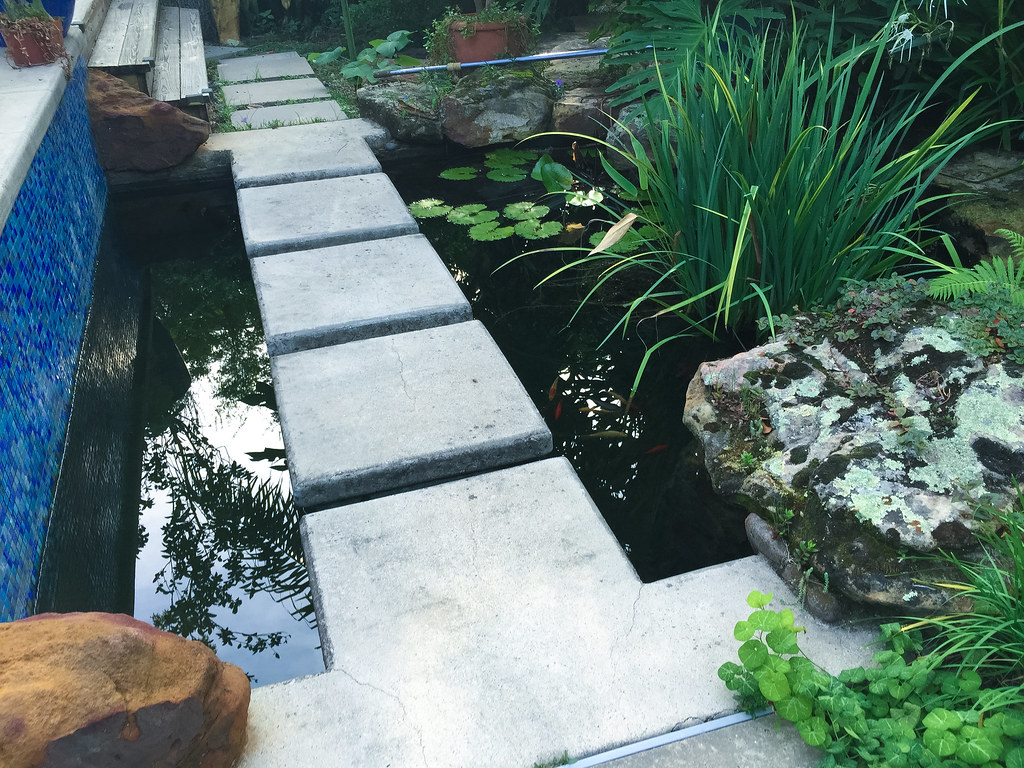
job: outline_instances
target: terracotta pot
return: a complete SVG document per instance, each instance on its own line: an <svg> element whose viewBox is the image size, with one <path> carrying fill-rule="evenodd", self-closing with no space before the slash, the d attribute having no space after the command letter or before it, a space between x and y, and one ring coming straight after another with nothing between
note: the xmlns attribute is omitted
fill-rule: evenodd
<svg viewBox="0 0 1024 768"><path fill-rule="evenodd" d="M449 36L455 60L461 63L492 60L509 56L517 56L523 53L522 41L514 39L510 40L507 24L503 22L459 22L451 23L449 30ZM464 30L468 27L472 30L468 37L464 36Z"/></svg>
<svg viewBox="0 0 1024 768"><path fill-rule="evenodd" d="M13 66L17 68L27 67L50 63L62 58L65 53L60 19L53 19L49 39L40 40L34 32L21 29L10 28L0 32L5 42L7 49L6 56Z"/></svg>

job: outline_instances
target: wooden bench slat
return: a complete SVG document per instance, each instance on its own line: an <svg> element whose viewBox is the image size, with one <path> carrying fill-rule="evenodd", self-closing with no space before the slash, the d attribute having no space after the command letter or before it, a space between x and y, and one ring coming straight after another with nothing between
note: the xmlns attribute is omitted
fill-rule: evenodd
<svg viewBox="0 0 1024 768"><path fill-rule="evenodd" d="M180 94L183 99L203 96L208 89L208 83L200 15L198 10L182 8L180 18L181 61L180 66Z"/></svg>
<svg viewBox="0 0 1024 768"><path fill-rule="evenodd" d="M158 40L154 72L153 98L163 101L176 101L181 97L180 78L180 67L178 61L180 53L179 24L179 7L165 6L160 9L158 28Z"/></svg>
<svg viewBox="0 0 1024 768"><path fill-rule="evenodd" d="M157 0L135 0L131 13L130 21L121 55L121 66L136 66L142 63L150 63L155 59L156 37L156 24L159 4Z"/></svg>
<svg viewBox="0 0 1024 768"><path fill-rule="evenodd" d="M110 5L98 36L89 62L89 66L102 68L118 66L129 21L133 4L132 0L115 0Z"/></svg>

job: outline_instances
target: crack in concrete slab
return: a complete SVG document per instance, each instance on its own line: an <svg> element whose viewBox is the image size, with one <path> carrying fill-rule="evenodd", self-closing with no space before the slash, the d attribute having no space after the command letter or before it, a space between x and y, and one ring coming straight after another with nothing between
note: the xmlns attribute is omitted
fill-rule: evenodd
<svg viewBox="0 0 1024 768"><path fill-rule="evenodd" d="M610 658L613 658L620 645L629 639L632 632L635 627L637 615L637 607L642 595L643 590L647 585L641 582L639 585L637 592L632 604L631 619L629 627L625 632L613 645L610 652Z"/></svg>
<svg viewBox="0 0 1024 768"><path fill-rule="evenodd" d="M392 348L399 365L399 376L402 382L404 392L407 398L412 401L415 401L415 397L410 393L408 383L405 376L405 365L402 356L397 347L394 338L392 338L391 343Z"/></svg>
<svg viewBox="0 0 1024 768"><path fill-rule="evenodd" d="M424 768L428 768L429 764L426 754L422 731L411 718L405 705L397 695L369 683L361 681L343 668L339 667L333 667L330 672L340 672L361 687L366 687L392 699L398 704L402 711L405 720L416 733L423 760L423 764Z"/></svg>

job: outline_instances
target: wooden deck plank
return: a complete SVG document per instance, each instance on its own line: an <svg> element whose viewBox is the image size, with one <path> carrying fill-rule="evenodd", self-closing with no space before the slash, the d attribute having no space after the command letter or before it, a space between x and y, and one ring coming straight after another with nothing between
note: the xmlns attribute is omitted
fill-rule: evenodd
<svg viewBox="0 0 1024 768"><path fill-rule="evenodd" d="M109 7L89 61L89 66L102 68L115 67L119 65L122 50L130 19L133 4L133 0L113 0Z"/></svg>
<svg viewBox="0 0 1024 768"><path fill-rule="evenodd" d="M153 61L155 57L156 39L156 27L158 8L158 0L134 0L129 24L121 54L120 67L135 67Z"/></svg>
<svg viewBox="0 0 1024 768"><path fill-rule="evenodd" d="M203 96L209 87L207 74L200 16L199 11L195 9L182 8L180 18L180 94L183 99L192 99Z"/></svg>
<svg viewBox="0 0 1024 768"><path fill-rule="evenodd" d="M158 39L154 73L153 98L162 101L177 101L181 95L179 58L180 54L179 21L179 7L165 6L160 9L158 25Z"/></svg>

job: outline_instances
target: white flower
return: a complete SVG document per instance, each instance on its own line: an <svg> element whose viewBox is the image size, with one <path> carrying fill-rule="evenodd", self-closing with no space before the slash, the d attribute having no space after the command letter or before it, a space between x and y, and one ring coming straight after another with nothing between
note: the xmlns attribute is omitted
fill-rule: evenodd
<svg viewBox="0 0 1024 768"><path fill-rule="evenodd" d="M899 59L902 64L903 58L905 52L909 60L913 45L914 35L910 29L903 29L898 31L894 30L894 34L890 35L890 40L894 43L889 51L890 55L895 55L899 52Z"/></svg>

